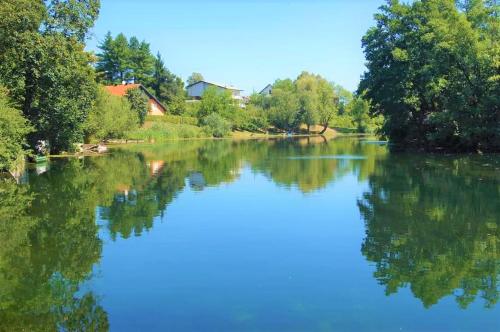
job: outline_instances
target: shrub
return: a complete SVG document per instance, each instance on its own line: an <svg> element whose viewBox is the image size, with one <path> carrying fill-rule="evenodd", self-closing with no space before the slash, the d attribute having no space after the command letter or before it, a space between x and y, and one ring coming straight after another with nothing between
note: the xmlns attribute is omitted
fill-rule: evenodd
<svg viewBox="0 0 500 332"><path fill-rule="evenodd" d="M150 122L163 122L175 124L180 124L197 125L198 123L198 119L193 117L187 116L172 115L168 114L170 115L158 116L147 116L146 120Z"/></svg>
<svg viewBox="0 0 500 332"><path fill-rule="evenodd" d="M216 113L212 113L201 119L200 123L203 127L203 129L207 134L218 138L230 135L231 129L231 124L221 116Z"/></svg>
<svg viewBox="0 0 500 332"><path fill-rule="evenodd" d="M20 111L12 107L7 96L7 90L0 86L0 171L9 169L15 166L16 162L26 155L26 135L32 131L32 128L27 121L22 115Z"/></svg>
<svg viewBox="0 0 500 332"><path fill-rule="evenodd" d="M200 119L205 117L213 113L215 113L226 117L234 112L237 107L234 102L231 96L231 93L227 91L220 91L214 87L210 87L203 93L199 108L198 115Z"/></svg>
<svg viewBox="0 0 500 332"><path fill-rule="evenodd" d="M130 130L138 127L138 120L137 113L131 107L127 99L110 94L102 88L98 92L96 101L86 120L84 127L85 137L87 142L104 140L106 139L121 138L125 137L125 133Z"/></svg>
<svg viewBox="0 0 500 332"><path fill-rule="evenodd" d="M148 111L148 99L140 89L136 88L137 89L128 89L126 96L132 110L136 112L140 125L144 124Z"/></svg>
<svg viewBox="0 0 500 332"><path fill-rule="evenodd" d="M192 101L188 102L185 102L185 111L183 115L193 117L198 117L198 114L200 109L201 103L198 101Z"/></svg>

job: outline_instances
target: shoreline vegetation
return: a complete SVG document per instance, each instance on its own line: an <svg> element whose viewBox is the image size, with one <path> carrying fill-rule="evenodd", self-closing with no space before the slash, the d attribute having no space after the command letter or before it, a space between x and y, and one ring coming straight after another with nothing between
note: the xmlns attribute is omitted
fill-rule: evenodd
<svg viewBox="0 0 500 332"><path fill-rule="evenodd" d="M0 170L14 170L26 158L75 152L82 143L97 143L116 140L129 140L161 142L174 139L234 137L240 139L278 133L286 136L297 134L326 133L335 127L337 134L354 133L376 133L399 148L412 150L479 153L500 151L500 26L499 5L491 1L417 0L409 4L394 0L381 7L375 15L376 24L361 40L368 66L357 90L353 93L319 75L304 71L295 78L278 79L267 87L267 93L255 93L238 101L227 89L208 88L198 100L189 100L185 86L204 80L202 73L193 73L185 82L168 69L160 53L154 55L148 42L120 33L114 37L110 31L99 44L97 53L87 52L85 48L90 32L99 16L100 0L82 0L77 7L71 0L4 0L0 5L0 148ZM132 81L151 93L167 112L163 117L147 116L149 108L147 97L138 89L128 90L125 96L112 95L105 87L127 83Z"/></svg>

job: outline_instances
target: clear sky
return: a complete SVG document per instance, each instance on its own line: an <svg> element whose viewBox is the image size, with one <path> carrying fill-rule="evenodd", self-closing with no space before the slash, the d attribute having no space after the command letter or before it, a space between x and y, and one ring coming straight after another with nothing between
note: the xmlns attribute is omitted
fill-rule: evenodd
<svg viewBox="0 0 500 332"><path fill-rule="evenodd" d="M185 80L192 72L201 72L207 80L234 85L245 90L245 95L261 89L278 78L294 78L303 70L314 72L340 84L350 90L355 90L364 69L364 58L361 46L361 38L370 26L374 24L373 15L384 0L268 0L254 0L102 0L101 14L93 31L93 36L87 47L94 51L98 42L102 40L108 31L115 35L122 31L128 38L133 35L150 43L152 51L161 53L168 68Z"/></svg>

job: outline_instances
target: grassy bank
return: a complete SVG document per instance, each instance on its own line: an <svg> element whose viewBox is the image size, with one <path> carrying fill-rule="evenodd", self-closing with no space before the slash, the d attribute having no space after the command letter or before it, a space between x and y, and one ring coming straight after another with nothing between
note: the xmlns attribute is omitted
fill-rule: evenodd
<svg viewBox="0 0 500 332"><path fill-rule="evenodd" d="M131 140L142 140L148 142L164 142L169 140L193 138L200 138L207 137L202 128L198 126L187 124L177 124L160 121L154 122L149 122L147 121L143 127L126 133L126 139Z"/></svg>

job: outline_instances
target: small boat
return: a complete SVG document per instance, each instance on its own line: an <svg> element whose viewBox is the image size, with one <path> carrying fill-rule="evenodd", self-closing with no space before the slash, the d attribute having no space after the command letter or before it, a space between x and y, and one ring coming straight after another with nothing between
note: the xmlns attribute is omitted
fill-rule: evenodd
<svg viewBox="0 0 500 332"><path fill-rule="evenodd" d="M29 160L37 164L46 162L48 161L48 157L45 155L37 155L32 158L29 158L32 160Z"/></svg>

